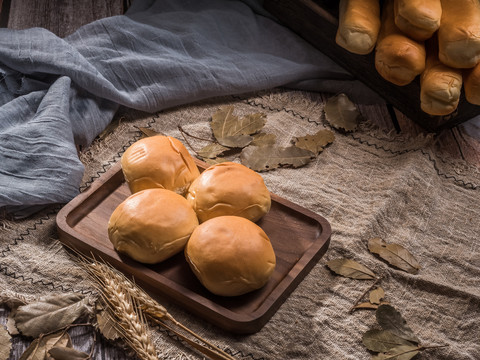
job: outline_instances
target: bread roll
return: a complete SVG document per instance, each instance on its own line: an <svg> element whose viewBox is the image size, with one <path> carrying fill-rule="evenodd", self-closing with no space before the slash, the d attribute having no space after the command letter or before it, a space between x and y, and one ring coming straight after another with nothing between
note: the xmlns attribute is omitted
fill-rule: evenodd
<svg viewBox="0 0 480 360"><path fill-rule="evenodd" d="M395 22L398 28L410 37L416 40L423 41L431 37L439 28L442 13L441 0L394 0L394 6Z"/></svg>
<svg viewBox="0 0 480 360"><path fill-rule="evenodd" d="M198 226L192 234L185 248L185 257L195 275L208 290L217 295L226 296L237 296L260 288L266 284L275 269L276 263L275 253L268 237L258 225L244 218L235 216L221 216L209 220Z"/></svg>
<svg viewBox="0 0 480 360"><path fill-rule="evenodd" d="M135 260L144 263L152 264L160 262L183 250L186 243L192 232L198 225L198 220L195 213L184 197L169 190L155 188L141 191L131 195L116 208L109 219L108 228L108 237L118 252L126 254Z"/></svg>
<svg viewBox="0 0 480 360"><path fill-rule="evenodd" d="M234 162L226 162L214 165L206 169L192 184L189 189L186 197L189 202L197 214L201 223L216 216L229 215L234 215L244 217L254 222L258 220L270 210L271 202L270 194L265 184L263 179L259 174L245 166Z"/></svg>
<svg viewBox="0 0 480 360"><path fill-rule="evenodd" d="M379 74L386 80L400 86L406 85L413 81L417 75L421 74L425 68L425 48L423 42L419 42L408 37L402 32L398 28L395 24L394 17L393 0L386 0L384 4L382 16L382 24L377 42L375 53L375 66Z"/></svg>
<svg viewBox="0 0 480 360"><path fill-rule="evenodd" d="M186 191L194 179L200 174L194 160L185 147L180 141L172 137L159 135L141 139L134 143L126 150L121 159L121 164L124 175L132 193L151 188L159 188L171 190L183 195Z"/></svg>
<svg viewBox="0 0 480 360"><path fill-rule="evenodd" d="M380 27L380 9L379 0L340 0L339 7L339 22L336 37L337 44L350 52L362 55L370 53L374 49Z"/></svg>
<svg viewBox="0 0 480 360"><path fill-rule="evenodd" d="M462 74L460 69L453 68L441 63L438 57L438 47L436 36L427 41L426 45L427 53L426 67L420 78L420 91L421 109L425 112L431 115L447 115L451 113L457 108L460 98L462 83Z"/></svg>
<svg viewBox="0 0 480 360"><path fill-rule="evenodd" d="M471 104L480 105L480 63L473 68L466 70L464 73L464 91L466 100Z"/></svg>
<svg viewBox="0 0 480 360"><path fill-rule="evenodd" d="M461 68L470 68L475 66L480 60L480 4L478 0L441 0L443 10L442 14L441 23L438 33L439 49L439 58L443 63L452 67Z"/></svg>

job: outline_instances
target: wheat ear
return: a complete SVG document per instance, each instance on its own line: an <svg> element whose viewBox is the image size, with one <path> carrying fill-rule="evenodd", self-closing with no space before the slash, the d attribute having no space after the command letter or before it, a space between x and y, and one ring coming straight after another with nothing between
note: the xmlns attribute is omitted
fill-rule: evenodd
<svg viewBox="0 0 480 360"><path fill-rule="evenodd" d="M137 285L131 281L121 272L107 264L95 261L93 262L86 262L82 263L86 266L87 270L100 276L108 278L115 283L122 284L122 287L127 290L130 296L134 298L140 310L157 324L174 333L183 340L207 356L213 359L226 360L235 360L232 356L217 347L176 320L165 308L152 298L142 289ZM169 326L164 321L166 320L170 321L175 325L205 344L204 345L193 342L182 334Z"/></svg>
<svg viewBox="0 0 480 360"><path fill-rule="evenodd" d="M135 298L130 293L123 283L118 281L115 277L111 277L109 273L102 272L98 267L84 266L87 271L96 282L98 290L104 302L109 313L115 320L116 329L126 342L136 353L141 360L157 360L156 350L150 338L148 331L148 326L140 309Z"/></svg>

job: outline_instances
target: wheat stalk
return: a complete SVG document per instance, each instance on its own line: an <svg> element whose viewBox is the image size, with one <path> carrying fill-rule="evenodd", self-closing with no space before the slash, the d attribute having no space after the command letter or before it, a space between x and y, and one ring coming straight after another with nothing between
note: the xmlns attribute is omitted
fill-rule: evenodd
<svg viewBox="0 0 480 360"><path fill-rule="evenodd" d="M111 286L113 288L120 287L126 291L131 298L135 300L138 308L140 310L157 324L174 333L180 338L207 356L213 359L224 360L235 360L232 356L217 347L179 322L161 305L152 298L142 289L137 285L131 281L121 272L107 264L96 261L88 261L83 257L82 263L85 269L98 281L105 287ZM166 324L165 320L171 321L174 324L203 343L201 344L194 342L181 333Z"/></svg>
<svg viewBox="0 0 480 360"><path fill-rule="evenodd" d="M157 360L156 351L148 333L148 326L140 309L135 298L130 293L128 289L120 282L104 273L100 272L94 265L85 267L87 271L97 283L97 287L109 313L115 320L116 329L126 342L136 353L141 360Z"/></svg>

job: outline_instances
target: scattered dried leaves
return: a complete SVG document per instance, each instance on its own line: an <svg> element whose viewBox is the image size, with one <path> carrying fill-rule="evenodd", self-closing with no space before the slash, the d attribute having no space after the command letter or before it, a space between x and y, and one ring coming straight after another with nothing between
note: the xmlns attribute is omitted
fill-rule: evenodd
<svg viewBox="0 0 480 360"><path fill-rule="evenodd" d="M12 347L11 337L7 330L2 326L0 326L0 359L6 359L10 358L10 354Z"/></svg>
<svg viewBox="0 0 480 360"><path fill-rule="evenodd" d="M295 146L300 148L305 149L310 151L316 156L322 152L326 146L334 141L335 137L333 132L329 130L325 129L319 131L313 135L307 135L303 137L299 137L294 140Z"/></svg>
<svg viewBox="0 0 480 360"><path fill-rule="evenodd" d="M326 265L333 271L337 274L353 279L372 280L376 278L376 275L369 269L363 265L353 260L342 258L329 261Z"/></svg>
<svg viewBox="0 0 480 360"><path fill-rule="evenodd" d="M406 320L402 316L392 305L380 305L376 311L376 318L378 323L382 328L381 330L377 329L368 330L362 337L362 341L368 350L379 353L373 356L371 360L410 360L420 352L429 349L437 348L446 346L447 345L431 346L426 346L420 345L420 341L407 324Z"/></svg>
<svg viewBox="0 0 480 360"><path fill-rule="evenodd" d="M412 274L417 274L420 268L421 268L418 262L415 258L407 249L400 245L392 243L388 244L380 238L376 237L368 240L368 247L369 251L380 256L383 259L393 266Z"/></svg>
<svg viewBox="0 0 480 360"><path fill-rule="evenodd" d="M377 321L382 328L389 331L395 335L403 339L416 343L420 342L418 338L409 327L406 322L406 321L402 316L393 306L389 305L382 305L377 309L376 313L376 317Z"/></svg>
<svg viewBox="0 0 480 360"><path fill-rule="evenodd" d="M353 131L357 128L359 121L361 117L359 111L353 102L344 94L339 94L328 99L326 103L324 108L326 120L335 128L349 132Z"/></svg>
<svg viewBox="0 0 480 360"><path fill-rule="evenodd" d="M90 359L90 355L84 352L77 350L76 349L72 347L60 346L56 346L51 348L48 352L49 355L55 360L86 360Z"/></svg>
<svg viewBox="0 0 480 360"><path fill-rule="evenodd" d="M69 334L63 331L58 332L43 336L43 335L33 340L33 341L27 348L21 356L20 360L36 360L51 359L48 353L48 351L57 346L71 346L71 340Z"/></svg>
<svg viewBox="0 0 480 360"><path fill-rule="evenodd" d="M378 287L377 288L371 291L369 295L369 299L370 303L379 305L382 299L384 298L385 294L385 293L383 289L384 288Z"/></svg>
<svg viewBox="0 0 480 360"><path fill-rule="evenodd" d="M386 352L395 347L402 345L410 345L412 343L395 335L388 330L370 329L363 335L362 340L363 344L368 348L366 349L376 352Z"/></svg>
<svg viewBox="0 0 480 360"><path fill-rule="evenodd" d="M287 166L296 168L305 165L313 159L315 155L310 151L293 146L285 147L278 147L271 145L258 147L254 146L243 149L241 156L241 163L253 170L258 171L266 171L281 167L287 167Z"/></svg>
<svg viewBox="0 0 480 360"><path fill-rule="evenodd" d="M265 113L254 113L239 117L234 114L234 106L226 106L221 108L213 114L210 123L214 139L203 139L188 133L182 127L178 127L186 141L195 152L198 157L210 165L226 161L222 156L237 155L240 151L240 160L242 164L256 171L267 171L282 167L290 167L297 168L305 165L314 159L329 144L333 142L334 138L333 132L329 130L321 130L313 135L308 135L292 139L293 146L281 147L276 145L276 136L270 133L262 132L267 120ZM189 143L187 136L211 143L196 151Z"/></svg>
<svg viewBox="0 0 480 360"><path fill-rule="evenodd" d="M229 150L230 150L230 148L216 143L212 143L207 145L201 149L197 151L197 154L204 159L214 159L218 157L220 155Z"/></svg>
<svg viewBox="0 0 480 360"><path fill-rule="evenodd" d="M265 133L260 133L253 135L253 140L251 144L249 145L256 146L264 146L275 145L276 141L276 136L275 134Z"/></svg>
<svg viewBox="0 0 480 360"><path fill-rule="evenodd" d="M37 301L18 307L17 311L14 318L17 329L25 336L37 337L41 334L48 333L71 324L80 317L91 311L88 301L83 295L77 294L57 294L41 298Z"/></svg>

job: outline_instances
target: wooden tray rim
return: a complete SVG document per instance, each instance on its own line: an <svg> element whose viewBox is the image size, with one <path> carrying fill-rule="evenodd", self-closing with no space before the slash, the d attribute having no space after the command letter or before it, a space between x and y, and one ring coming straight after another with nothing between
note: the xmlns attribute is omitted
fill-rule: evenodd
<svg viewBox="0 0 480 360"><path fill-rule="evenodd" d="M127 258L120 258L117 252L75 230L69 225L67 220L72 212L88 198L97 194L108 181L113 181L114 176L121 170L121 164L119 161L93 182L89 188L75 197L59 211L56 218L60 241L78 251L77 245L88 248L90 255L105 261L120 270L135 277L136 274L142 274L152 281L162 286L158 294L180 301L184 307L200 316L207 314L218 317L222 325L225 321L232 326L218 325L233 332L249 333L258 331L270 318L264 319L269 311L273 311L272 315L302 280L328 248L331 234L331 227L328 221L321 216L288 200L271 193L272 202L276 202L315 220L321 226L321 232L290 270L268 295L257 309L248 314L241 314L234 312L223 306L190 290L142 264ZM192 310L187 300L194 301L202 310L202 314ZM209 167L205 162L195 159L198 166L204 168ZM62 235L69 237L73 240L65 239Z"/></svg>

